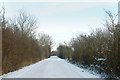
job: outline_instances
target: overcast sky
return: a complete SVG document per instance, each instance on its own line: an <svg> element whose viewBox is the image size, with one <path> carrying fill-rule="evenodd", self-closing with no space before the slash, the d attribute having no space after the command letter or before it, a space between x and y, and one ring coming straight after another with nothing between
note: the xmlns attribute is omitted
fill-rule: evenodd
<svg viewBox="0 0 120 80"><path fill-rule="evenodd" d="M117 13L118 8L117 10L118 5L117 1L115 2L98 2L101 0L97 0L97 2L95 2L95 0L94 0L91 2L83 2L77 2L77 0L76 0L73 2L55 2L52 0L50 0L54 2L15 2L12 0L10 0L14 2L6 2L8 1L4 2L4 3L6 10L6 16L9 18L14 17L20 9L24 9L31 14L37 17L38 21L39 28L38 28L36 32L39 33L44 33L48 34L52 36L56 43L56 47L55 45L54 50L60 42L61 43L64 41L70 41L70 39L79 33L89 33L91 29L100 28L98 27L103 27L103 25L105 18L106 14L105 16L104 8L106 10L110 10L115 13ZM34 0L29 0L32 1Z"/></svg>

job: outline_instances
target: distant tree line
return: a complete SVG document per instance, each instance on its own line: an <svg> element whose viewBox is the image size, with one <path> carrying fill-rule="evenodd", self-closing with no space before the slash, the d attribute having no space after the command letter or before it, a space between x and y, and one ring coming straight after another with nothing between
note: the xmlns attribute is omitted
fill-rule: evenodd
<svg viewBox="0 0 120 80"><path fill-rule="evenodd" d="M59 54L58 56L65 59L69 59L68 60L73 62L84 66L84 68L89 68L98 72L99 73L106 74L106 77L104 74L104 77L115 78L120 78L120 26L119 24L115 22L116 16L115 16L109 11L104 11L107 13L107 17L106 21L104 25L107 28L103 29L97 29L92 31L89 35L86 34L82 34L78 35L72 39L71 40L68 44L70 45L63 44L58 46L60 47L57 48L57 54Z"/></svg>
<svg viewBox="0 0 120 80"><path fill-rule="evenodd" d="M36 62L41 60L50 56L53 41L51 37L52 36L50 36L46 34L41 34L37 35L35 34L35 30L37 25L37 21L36 18L29 14L26 11L22 10L21 9L17 17L13 18L14 19L7 20L5 16L5 9L3 6L0 12L0 28L2 28L2 74L3 74L17 70L23 67L24 66L29 65Z"/></svg>

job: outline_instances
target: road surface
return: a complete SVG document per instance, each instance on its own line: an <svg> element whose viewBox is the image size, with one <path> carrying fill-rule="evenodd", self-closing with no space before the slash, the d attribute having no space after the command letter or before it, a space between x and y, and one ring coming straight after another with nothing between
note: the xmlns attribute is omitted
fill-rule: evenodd
<svg viewBox="0 0 120 80"><path fill-rule="evenodd" d="M75 65L68 63L66 60L58 58L57 56L53 56L49 58L38 62L29 66L27 66L17 71L13 72L11 72L2 76L4 78L98 78L98 77L94 75L89 73L90 72L82 71L84 70L80 68L75 66Z"/></svg>

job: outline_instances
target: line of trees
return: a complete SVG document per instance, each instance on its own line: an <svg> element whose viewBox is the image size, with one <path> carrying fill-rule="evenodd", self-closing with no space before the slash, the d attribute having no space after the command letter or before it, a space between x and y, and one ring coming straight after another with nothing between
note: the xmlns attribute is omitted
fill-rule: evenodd
<svg viewBox="0 0 120 80"><path fill-rule="evenodd" d="M90 35L82 34L78 35L75 37L68 43L70 45L63 44L65 45L59 45L59 47L57 49L57 54L59 54L58 56L62 58L67 59L71 61L79 64L84 66L84 68L90 68L91 70L95 70L100 73L105 74L107 75L103 75L104 77L115 78L120 78L120 28L119 24L115 23L116 16L113 15L110 11L106 11L106 12L108 16L106 17L108 17L104 26L107 28L103 29L97 29L92 31Z"/></svg>
<svg viewBox="0 0 120 80"><path fill-rule="evenodd" d="M5 15L5 9L3 6L0 13L0 28L2 28L2 74L3 74L17 70L23 67L24 66L34 63L50 56L51 52L52 45L53 41L51 37L52 36L50 36L46 34L39 34L39 36L38 37L35 33L35 29L37 28L37 22L36 18L29 14L23 10L20 10L20 11L17 17L14 18L9 20L6 20Z"/></svg>

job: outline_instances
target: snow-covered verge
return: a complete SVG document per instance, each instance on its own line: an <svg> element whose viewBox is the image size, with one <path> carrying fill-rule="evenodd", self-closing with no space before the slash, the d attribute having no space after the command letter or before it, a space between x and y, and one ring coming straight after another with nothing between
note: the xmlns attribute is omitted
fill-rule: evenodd
<svg viewBox="0 0 120 80"><path fill-rule="evenodd" d="M67 62L68 62L78 67L84 71L89 72L91 74L92 74L101 78L106 78L104 77L96 71L95 70L91 70L91 68L89 67L85 67L85 66L78 63L73 63L67 60Z"/></svg>
<svg viewBox="0 0 120 80"><path fill-rule="evenodd" d="M101 78L98 76L96 76L83 69L76 66L67 62L66 60L58 58L57 56L53 56L49 58L38 62L29 66L24 67L21 69L17 71L11 72L7 74L5 74L1 76L0 77L1 78Z"/></svg>

